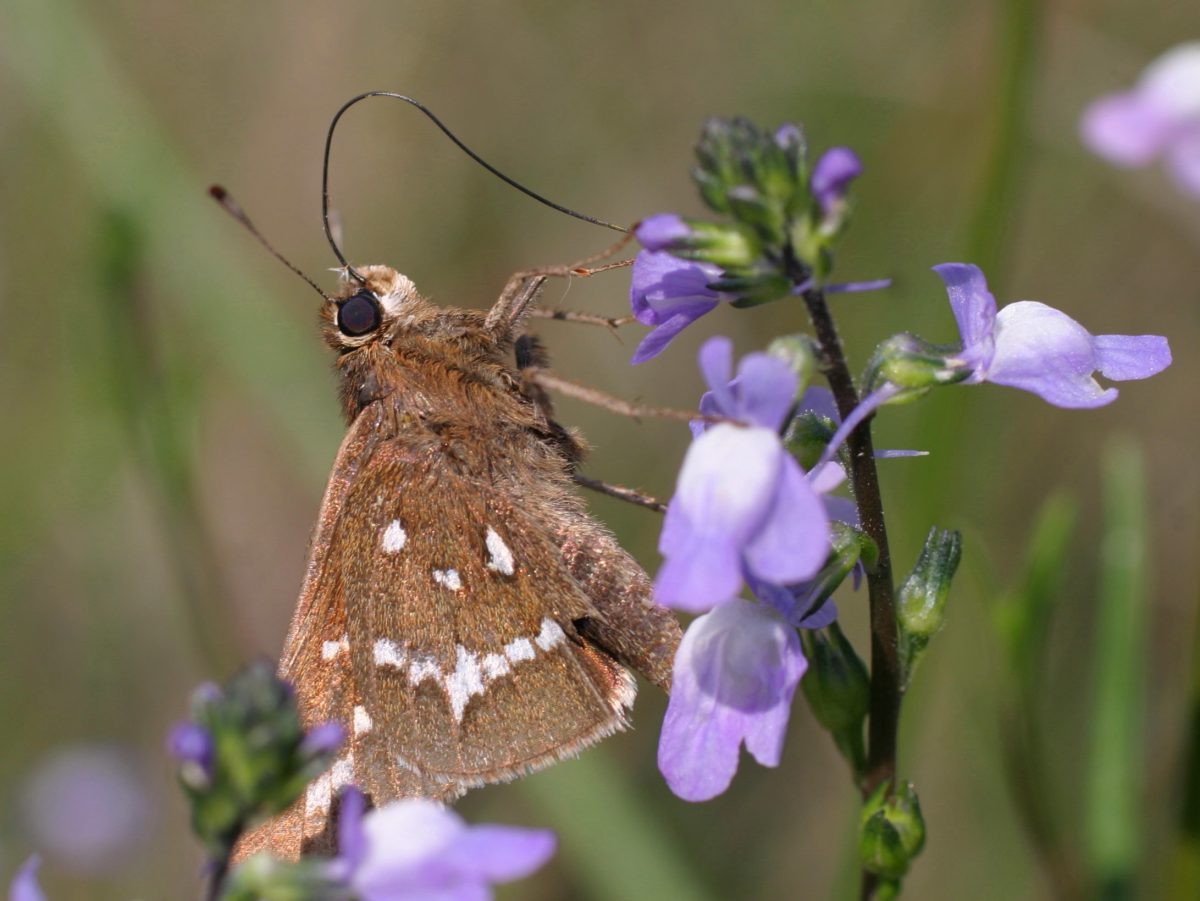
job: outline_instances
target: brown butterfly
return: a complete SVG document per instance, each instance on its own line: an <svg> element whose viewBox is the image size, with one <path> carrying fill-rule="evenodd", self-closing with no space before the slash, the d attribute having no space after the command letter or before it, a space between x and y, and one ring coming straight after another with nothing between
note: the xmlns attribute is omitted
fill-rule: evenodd
<svg viewBox="0 0 1200 901"><path fill-rule="evenodd" d="M386 266L344 267L342 288L321 305L322 336L336 354L341 404L349 427L335 460L316 524L301 592L278 671L293 684L304 725L340 722L347 732L342 754L290 809L244 837L238 856L262 849L287 858L330 847L335 799L343 786L355 784L377 805L405 796L452 800L474 786L512 779L557 761L624 727L636 690L628 665L667 691L681 631L671 613L653 604L648 576L605 528L587 514L571 480L583 450L571 433L553 420L548 399L521 371L541 363L539 346L524 333L524 322L546 277L542 274L515 275L489 312L437 307L421 297L409 279Z"/></svg>

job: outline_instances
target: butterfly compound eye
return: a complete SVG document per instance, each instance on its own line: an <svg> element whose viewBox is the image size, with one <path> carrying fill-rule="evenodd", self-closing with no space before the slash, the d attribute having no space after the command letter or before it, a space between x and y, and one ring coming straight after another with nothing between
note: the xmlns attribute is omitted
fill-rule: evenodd
<svg viewBox="0 0 1200 901"><path fill-rule="evenodd" d="M354 337L362 336L378 328L381 321L380 310L377 302L370 292L364 290L359 292L340 304L337 311L337 326L342 333Z"/></svg>

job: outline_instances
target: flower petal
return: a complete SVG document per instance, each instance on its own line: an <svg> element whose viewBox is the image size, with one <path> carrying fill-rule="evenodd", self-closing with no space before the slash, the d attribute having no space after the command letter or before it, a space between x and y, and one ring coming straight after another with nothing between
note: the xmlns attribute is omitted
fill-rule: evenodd
<svg viewBox="0 0 1200 901"><path fill-rule="evenodd" d="M862 173L862 163L855 153L847 147L834 147L826 151L815 163L810 178L810 190L823 210L828 212L832 205L844 196L851 182Z"/></svg>
<svg viewBox="0 0 1200 901"><path fill-rule="evenodd" d="M1200 115L1191 132L1176 139L1172 144L1168 153L1167 161L1170 172L1178 184L1193 195L1200 196Z"/></svg>
<svg viewBox="0 0 1200 901"><path fill-rule="evenodd" d="M698 353L698 364L709 390L705 396L711 395L711 404L715 405L715 410L726 416L734 416L733 407L734 396L729 386L733 373L733 344L729 338L722 336L715 336L704 342Z"/></svg>
<svg viewBox="0 0 1200 901"><path fill-rule="evenodd" d="M735 600L694 621L688 628L676 656L672 691L659 745L658 764L672 791L684 800L704 801L724 792L738 766L738 748L744 739L750 752L764 765L777 766L794 691L805 665L796 633L777 612L761 604Z"/></svg>
<svg viewBox="0 0 1200 901"><path fill-rule="evenodd" d="M717 305L715 301L710 303L697 303L685 311L680 312L666 320L642 339L630 361L634 365L644 362L658 355L680 332L703 314L708 312Z"/></svg>
<svg viewBox="0 0 1200 901"><path fill-rule="evenodd" d="M556 846L555 834L547 830L528 829L506 826L480 825L469 827L463 831L441 857L446 864L467 879L491 882L506 882L526 877L540 868L553 856Z"/></svg>
<svg viewBox="0 0 1200 901"><path fill-rule="evenodd" d="M1036 301L1021 301L1007 306L997 315L995 355L984 377L988 381L1033 392L1054 405L1066 408L1087 408L1105 405L1117 397L1116 389L1103 389L1092 376L1098 365L1092 337L1083 326L1062 312Z"/></svg>
<svg viewBox="0 0 1200 901"><path fill-rule="evenodd" d="M996 316L996 301L988 289L983 272L974 264L945 263L931 267L944 282L963 343L963 355L972 365L986 367L991 358L993 329Z"/></svg>
<svg viewBox="0 0 1200 901"><path fill-rule="evenodd" d="M768 429L739 427L720 423L699 436L689 448L680 471L675 495L671 501L658 548L666 558L655 582L655 596L660 604L687 610L704 610L733 596L742 584L740 556L742 547L758 532L772 507L786 455L777 435Z"/></svg>
<svg viewBox="0 0 1200 901"><path fill-rule="evenodd" d="M1164 150L1173 126L1171 118L1136 91L1108 95L1094 102L1085 109L1080 125L1080 136L1086 147L1099 156L1118 166L1135 167L1148 164Z"/></svg>
<svg viewBox="0 0 1200 901"><path fill-rule="evenodd" d="M46 901L46 897L37 881L36 874L40 864L40 856L34 855L28 858L18 870L9 888L9 901Z"/></svg>
<svg viewBox="0 0 1200 901"><path fill-rule="evenodd" d="M794 405L798 380L796 373L784 362L778 358L765 353L753 353L745 356L740 362L735 387L737 402L736 408L727 415L776 431L780 430L788 413Z"/></svg>
<svg viewBox="0 0 1200 901"><path fill-rule="evenodd" d="M787 584L803 581L816 573L827 557L830 546L829 523L821 498L813 489L799 465L790 455L784 454L782 472L768 516L745 549L746 567L764 581Z"/></svg>
<svg viewBox="0 0 1200 901"><path fill-rule="evenodd" d="M678 241L688 237L690 230L684 221L677 214L665 213L651 216L639 222L634 231L636 239L649 251L664 251Z"/></svg>
<svg viewBox="0 0 1200 901"><path fill-rule="evenodd" d="M1118 381L1144 379L1163 371L1171 364L1172 358L1167 339L1160 336L1147 335L1137 336L1115 335L1100 335L1093 338L1097 369L1107 378Z"/></svg>
<svg viewBox="0 0 1200 901"><path fill-rule="evenodd" d="M711 309L723 296L706 286L720 277L720 269L710 264L683 260L665 252L642 251L636 256L631 273L630 299L633 315L644 325L658 325L675 315L701 305L707 305L703 311Z"/></svg>

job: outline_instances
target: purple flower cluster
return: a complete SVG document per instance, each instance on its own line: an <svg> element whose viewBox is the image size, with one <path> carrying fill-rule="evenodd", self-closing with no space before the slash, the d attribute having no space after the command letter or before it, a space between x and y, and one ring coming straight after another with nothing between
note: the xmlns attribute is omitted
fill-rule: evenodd
<svg viewBox="0 0 1200 901"><path fill-rule="evenodd" d="M693 422L694 441L684 460L659 542L664 561L654 584L658 602L701 615L689 626L676 657L673 687L659 745L659 766L674 793L688 800L705 800L725 791L735 773L741 744L763 765L777 766L795 689L806 666L795 628L825 626L834 614L831 603L809 620L800 620L797 599L806 595L804 583L819 571L831 548L829 517L823 495L842 479L840 467L831 464L807 475L783 445L779 434L796 404L797 376L783 361L764 353L744 356L733 376L732 344L727 338L712 338L700 350L700 366L710 389L701 399L700 412L735 420L740 424ZM760 599L756 603L737 598L746 583Z"/></svg>
<svg viewBox="0 0 1200 901"><path fill-rule="evenodd" d="M1085 109L1080 128L1084 143L1097 154L1119 166L1141 167L1162 157L1177 183L1190 194L1200 196L1200 42L1190 42L1168 51L1149 66L1133 89L1102 97Z"/></svg>

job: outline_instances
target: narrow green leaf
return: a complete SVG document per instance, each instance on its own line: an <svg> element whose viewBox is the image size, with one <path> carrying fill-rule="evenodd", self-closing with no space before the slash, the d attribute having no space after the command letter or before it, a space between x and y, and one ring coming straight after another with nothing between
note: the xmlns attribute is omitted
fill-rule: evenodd
<svg viewBox="0 0 1200 901"><path fill-rule="evenodd" d="M1104 520L1093 679L1094 688L1084 836L1085 858L1098 895L1107 898L1132 898L1142 829L1138 814L1138 794L1141 757L1138 738L1142 733L1146 615L1146 514L1142 456L1136 445L1121 443L1110 446L1104 455Z"/></svg>

